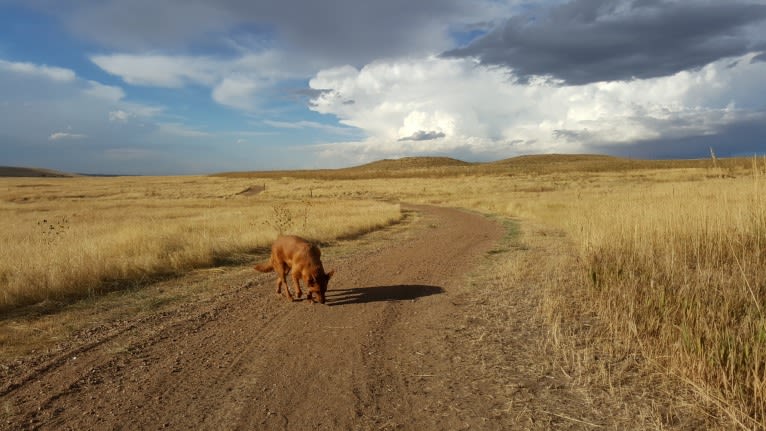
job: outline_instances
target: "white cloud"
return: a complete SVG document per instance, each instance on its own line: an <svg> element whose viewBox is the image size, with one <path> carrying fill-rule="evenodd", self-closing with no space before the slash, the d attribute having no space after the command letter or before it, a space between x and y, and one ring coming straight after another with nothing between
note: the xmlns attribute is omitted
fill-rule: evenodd
<svg viewBox="0 0 766 431"><path fill-rule="evenodd" d="M87 81L87 87L83 91L88 95L113 102L117 102L123 99L125 95L124 91L119 87L106 85L93 81Z"/></svg>
<svg viewBox="0 0 766 431"><path fill-rule="evenodd" d="M254 80L243 76L233 76L224 78L213 90L212 95L213 100L224 106L245 110L249 110L253 108L254 104L254 94L258 87Z"/></svg>
<svg viewBox="0 0 766 431"><path fill-rule="evenodd" d="M3 70L26 75L31 75L40 77L44 77L53 81L68 82L75 81L76 75L71 69L62 68L23 62L12 62L4 60L0 60L0 70Z"/></svg>
<svg viewBox="0 0 766 431"><path fill-rule="evenodd" d="M66 132L56 132L52 134L47 138L51 141L66 140L76 140L86 138L87 136L83 134L72 133Z"/></svg>
<svg viewBox="0 0 766 431"><path fill-rule="evenodd" d="M115 111L110 111L108 117L109 115L109 121L114 122L125 123L134 115L130 113L123 110L117 110Z"/></svg>
<svg viewBox="0 0 766 431"><path fill-rule="evenodd" d="M215 82L217 62L212 59L203 57L149 55L115 54L91 56L90 60L106 72L121 77L127 84L140 85L177 88L190 83L211 85Z"/></svg>
<svg viewBox="0 0 766 431"><path fill-rule="evenodd" d="M352 163L386 156L442 152L467 152L483 158L506 157L521 153L582 152L599 145L627 144L642 140L711 134L764 108L764 101L759 98L762 77L766 72L766 62L750 62L750 54L731 67L731 60L721 60L696 71L682 72L667 77L628 81L602 82L577 86L561 86L539 79L523 84L517 83L506 69L480 66L471 60L432 58L374 62L359 70L348 66L319 71L309 84L312 89L322 90L312 102L312 109L320 113L335 115L341 122L364 130L369 137L364 141L320 146L319 150L331 157L347 157ZM420 132L445 137L432 140L399 140Z"/></svg>
<svg viewBox="0 0 766 431"><path fill-rule="evenodd" d="M211 88L211 98L221 105L246 111L251 110L257 105L257 91L282 80L308 76L312 73L307 65L280 52L271 50L255 53L249 52L233 58L223 58L145 54L120 54L92 56L91 61L105 71L119 77L125 82L132 85L178 88L190 85L197 85Z"/></svg>

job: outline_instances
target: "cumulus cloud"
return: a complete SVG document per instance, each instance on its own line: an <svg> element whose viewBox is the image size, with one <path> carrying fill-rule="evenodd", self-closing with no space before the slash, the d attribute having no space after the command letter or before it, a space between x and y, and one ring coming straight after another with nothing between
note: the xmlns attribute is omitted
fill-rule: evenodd
<svg viewBox="0 0 766 431"><path fill-rule="evenodd" d="M163 87L172 91L141 90L141 97L161 99L179 88L194 87L169 101L185 100L177 109L129 102L123 88L81 78L69 69L0 60L0 130L20 142L48 142L51 131L64 134L54 140L71 139L68 123L88 140L112 148L112 160L129 160L147 145L169 145L186 154L184 145L209 143L209 154L224 154L220 147L242 139L260 146L341 140L311 147L326 158L278 160L293 165L322 162L341 165L385 157L439 153L471 159L492 159L527 153L608 151L615 154L660 153L664 141L684 148L684 156L698 151L695 142L714 143L719 156L747 151L755 140L744 138L748 130L763 136L765 104L760 86L766 69L766 4L761 0L544 0L536 3L523 0L440 0L406 1L308 0L260 1L230 0L168 1L9 0L44 11L100 52L89 59L104 71L121 79L130 93L132 86ZM200 88L215 104L247 112L238 118L256 129L215 133L215 127L196 126L186 116L219 121L221 110L199 102ZM40 118L50 122L49 129L39 131ZM243 154L238 151L235 162L242 163ZM306 104L314 113L301 112Z"/></svg>
<svg viewBox="0 0 766 431"><path fill-rule="evenodd" d="M342 64L363 65L375 59L438 53L452 46L454 35L510 11L510 5L492 0L480 0L467 4L460 0L426 0L415 2L394 0L382 3L351 0L335 0L319 3L307 0L271 1L203 0L190 3L179 0L156 2L147 0L94 2L83 0L68 1L66 7L49 0L34 0L34 4L62 20L71 31L89 40L118 52L91 56L91 61L105 71L132 85L174 88L196 85L210 88L212 100L227 107L248 111L257 107L263 92L286 80L308 78L320 69ZM175 55L161 53L185 51L196 44L204 44L206 52L217 52L216 56Z"/></svg>
<svg viewBox="0 0 766 431"><path fill-rule="evenodd" d="M719 2L704 0L573 0L547 10L535 8L526 14L514 16L468 46L448 51L443 55L450 57L471 57L479 59L482 64L503 66L512 69L516 77L527 81L536 76L545 76L571 84L585 84L598 81L642 79L673 75L681 71L699 68L723 58L740 56L766 49L766 5L761 2Z"/></svg>
<svg viewBox="0 0 766 431"><path fill-rule="evenodd" d="M719 136L723 143L728 126L743 121L753 121L763 117L766 104L760 97L761 78L766 72L766 63L752 61L756 54L749 54L734 61L721 60L692 71L681 71L670 76L626 81L596 82L585 85L563 85L541 80L523 83L509 79L507 71L501 68L485 67L467 59L432 58L373 63L361 69L343 67L320 71L310 82L311 89L322 90L313 101L312 110L337 116L342 123L363 129L369 137L362 141L328 145L317 148L331 158L345 157L354 162L376 157L419 153L460 152L476 159L506 157L522 153L568 152L590 152L598 149L626 147L634 143L699 136ZM721 155L735 151L732 142L717 150ZM411 137L436 137L440 139L420 140ZM349 100L355 100L353 105L344 104Z"/></svg>

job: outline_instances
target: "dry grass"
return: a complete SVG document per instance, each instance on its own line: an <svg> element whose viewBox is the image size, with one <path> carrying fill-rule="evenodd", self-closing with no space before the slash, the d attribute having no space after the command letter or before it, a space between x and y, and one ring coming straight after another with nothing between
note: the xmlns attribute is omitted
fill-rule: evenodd
<svg viewBox="0 0 766 431"><path fill-rule="evenodd" d="M0 216L5 221L0 230L0 240L5 245L0 251L0 310L41 301L84 296L155 278L238 259L237 255L268 246L280 230L301 235L317 241L327 241L368 231L395 221L400 218L398 205L367 201L342 201L285 192L283 198L269 197L269 189L254 197L236 195L252 184L240 179L180 177L176 178L128 178L4 179L0 184Z"/></svg>
<svg viewBox="0 0 766 431"><path fill-rule="evenodd" d="M54 279L91 280L96 287L109 280L182 270L264 245L286 221L303 234L323 240L369 229L398 217L397 206L372 202L401 201L463 207L522 220L522 226L542 225L534 235L537 240L571 244L573 255L549 257L556 265L531 265L540 261L511 258L502 266L507 275L498 286L513 286L513 280L531 280L527 265L547 274L538 281L546 293L540 313L547 318L552 345L558 349L561 363L575 382L591 379L619 397L622 384L644 385L648 394L665 394L641 412L641 421L658 429L708 427L766 429L766 200L763 188L765 162L742 159L681 161L636 161L603 157L549 156L538 158L515 158L491 164L467 164L430 160L387 163L385 179L373 169L286 173L251 173L214 178L132 179L3 180L0 210L4 219L14 221L2 234L4 243L14 245L0 251L3 261L14 261L13 267L0 266L0 278L4 287L19 268L27 267L27 279L16 285L48 286ZM112 275L101 277L75 275L77 267L108 266ZM253 198L235 194L255 184L266 184L266 191ZM701 422L685 422L679 418L691 411ZM686 391L673 390L678 374ZM52 229L36 224L42 219L55 222ZM189 259L179 257L182 250L195 250ZM636 376L647 377L647 382L625 381ZM351 220L351 208L358 212L360 222ZM492 312L502 314L502 300ZM93 181L87 188L78 181Z"/></svg>
<svg viewBox="0 0 766 431"><path fill-rule="evenodd" d="M306 179L297 182L295 186L309 188L316 195L332 198L400 199L415 202L464 207L541 223L561 241L572 241L579 254L579 265L567 274L575 282L547 284L548 299L545 312L561 346L572 361L591 367L604 366L585 359L594 352L573 341L592 330L591 340L600 340L601 357L632 358L630 367L644 367L646 376L660 373L678 385L677 375L690 392L666 390L667 405L655 413L658 428L669 427L683 411L711 417L704 426L720 423L749 429L765 427L766 349L766 261L766 205L763 188L764 161L754 168L752 160L727 160L668 163L652 162L628 168L619 159L611 172L603 166L604 160L579 160L583 169L540 167L535 158L531 164L508 175L446 175L439 178L367 179L325 181ZM595 322L586 332L554 329L578 327L571 322L586 318ZM603 370L604 379L617 387L613 370Z"/></svg>
<svg viewBox="0 0 766 431"><path fill-rule="evenodd" d="M640 190L625 191L619 196L608 196L591 203L592 207L576 224L581 231L575 234L581 243L588 279L585 284L599 311L617 335L662 367L680 376L744 428L748 429L766 424L766 246L766 203L760 177L718 180L693 183L675 183L656 185Z"/></svg>
<svg viewBox="0 0 766 431"><path fill-rule="evenodd" d="M488 314L490 333L481 339L496 340L493 347L477 343L475 350L486 356L493 356L485 349L505 345L506 357L494 359L498 367L513 370L512 377L497 377L549 383L537 386L532 411L523 403L517 407L519 419L529 416L530 429L549 429L557 427L538 425L548 415L558 416L581 426L574 429L709 429L716 424L699 414L699 410L678 402L677 383L663 378L657 370L641 366L641 355L634 353L629 346L614 339L598 321L587 293L578 288L581 284L579 261L576 248L559 229L529 221L517 226L511 225L516 234L506 249L490 260L489 276L479 281L475 288L481 299L481 314ZM515 295L502 294L509 286L516 291ZM513 394L518 396L518 384L511 385ZM546 340L541 343L530 343L530 340Z"/></svg>

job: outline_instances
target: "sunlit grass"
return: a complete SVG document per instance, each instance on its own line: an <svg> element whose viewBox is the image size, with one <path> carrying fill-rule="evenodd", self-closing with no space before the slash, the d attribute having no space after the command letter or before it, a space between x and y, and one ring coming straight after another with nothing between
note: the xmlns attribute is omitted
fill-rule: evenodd
<svg viewBox="0 0 766 431"><path fill-rule="evenodd" d="M570 292L559 291L560 307L596 313L618 343L632 347L660 369L680 378L706 400L704 408L717 408L734 423L747 428L766 422L766 228L766 200L763 185L764 161L758 160L754 166L745 164L692 167L682 166L659 169L549 173L511 172L506 175L451 175L440 178L370 179L325 181L305 180L300 187L311 188L314 194L336 198L400 199L407 201L469 208L543 223L569 240L580 250L580 271L571 275L581 290L577 296L588 303L574 304ZM278 195L286 191L278 189L271 191ZM556 285L548 289L555 296Z"/></svg>
<svg viewBox="0 0 766 431"><path fill-rule="evenodd" d="M294 194L277 200L265 193L257 196L237 195L250 184L239 180L204 178L80 178L50 180L24 179L3 179L0 191L0 216L4 221L0 233L0 240L4 245L0 250L0 309L52 299L86 295L159 276L182 273L192 268L212 265L236 259L236 255L267 247L278 233L277 221L285 233L298 234L320 242L365 232L398 220L400 216L398 205L362 200L338 200ZM275 207L284 208L281 221L274 211Z"/></svg>
<svg viewBox="0 0 766 431"><path fill-rule="evenodd" d="M192 267L211 265L267 245L281 229L323 241L367 231L399 218L398 205L385 202L412 202L467 208L545 226L541 231L569 242L578 253L575 272L557 273L546 286L546 314L556 326L563 315L549 310L564 310L596 316L617 345L628 346L668 376L678 376L705 399L704 409L716 408L743 428L756 428L766 423L766 199L763 186L765 161L734 161L642 162L550 156L543 165L539 159L514 159L485 169L446 162L430 168L408 160L405 173L388 173L384 179L362 170L343 173L275 173L227 177L1 180L0 185L0 238L6 246L0 249L0 307L98 291L111 282L182 272ZM236 194L253 185L265 185L265 191L255 197ZM519 272L518 262L508 264Z"/></svg>
<svg viewBox="0 0 766 431"><path fill-rule="evenodd" d="M585 285L598 305L600 313L618 335L637 344L646 355L681 376L748 428L766 420L766 274L766 203L763 198L763 188L758 179L744 177L737 179L718 179L695 183L664 184L599 199L579 219L580 232L574 234L580 241L587 271Z"/></svg>

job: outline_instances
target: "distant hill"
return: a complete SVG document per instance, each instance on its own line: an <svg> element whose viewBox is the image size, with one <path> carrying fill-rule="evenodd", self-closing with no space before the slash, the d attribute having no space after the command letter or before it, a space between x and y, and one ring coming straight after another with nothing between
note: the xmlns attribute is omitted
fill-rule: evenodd
<svg viewBox="0 0 766 431"><path fill-rule="evenodd" d="M245 177L272 178L290 177L298 178L337 179L393 178L420 177L433 177L466 173L474 164L447 157L405 157L398 159L385 159L354 167L335 169L305 170L292 170L237 172L228 172L216 174L216 176Z"/></svg>
<svg viewBox="0 0 766 431"><path fill-rule="evenodd" d="M79 175L41 168L19 167L0 166L0 177L74 177Z"/></svg>
<svg viewBox="0 0 766 431"><path fill-rule="evenodd" d="M641 169L685 168L713 168L711 159L677 160L644 160L623 158L605 155L583 154L544 154L542 155L525 155L491 162L471 163L447 157L408 157L397 159L385 159L350 168L313 170L233 172L216 174L220 176L270 178L290 177L295 178L333 179L415 178L426 178L468 175L534 175L573 172L614 172ZM752 164L752 160L745 158L718 159L717 164L722 168L747 167Z"/></svg>
<svg viewBox="0 0 766 431"><path fill-rule="evenodd" d="M492 171L505 171L521 173L541 173L587 171L615 171L645 167L649 163L655 164L654 161L636 160L604 155L582 154L544 154L540 155L524 155L492 162L486 164L485 169Z"/></svg>
<svg viewBox="0 0 766 431"><path fill-rule="evenodd" d="M469 166L471 163L448 157L404 157L397 159L385 159L354 167L338 169L342 171L386 170L430 169L435 168L463 166Z"/></svg>
<svg viewBox="0 0 766 431"><path fill-rule="evenodd" d="M397 159L385 159L358 166L334 170L336 174L344 174L350 176L373 177L395 177L418 176L438 176L451 173L464 172L474 164L448 157L406 157Z"/></svg>
<svg viewBox="0 0 766 431"><path fill-rule="evenodd" d="M489 165L520 165L543 164L579 163L585 162L590 163L612 163L629 160L613 156L592 154L541 154L539 155L524 155L487 163Z"/></svg>

